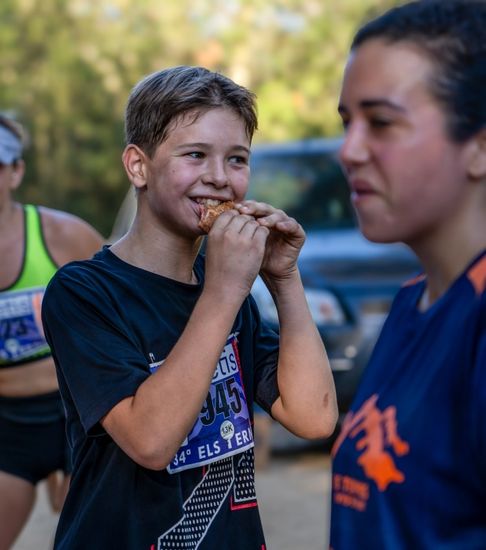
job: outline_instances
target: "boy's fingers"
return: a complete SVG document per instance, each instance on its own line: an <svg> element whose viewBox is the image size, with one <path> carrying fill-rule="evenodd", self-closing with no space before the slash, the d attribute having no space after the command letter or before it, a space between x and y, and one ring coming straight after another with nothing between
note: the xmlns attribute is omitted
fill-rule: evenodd
<svg viewBox="0 0 486 550"><path fill-rule="evenodd" d="M244 201L235 205L238 210L243 213L257 216L261 216L271 214L277 210L273 207L263 202L251 201Z"/></svg>

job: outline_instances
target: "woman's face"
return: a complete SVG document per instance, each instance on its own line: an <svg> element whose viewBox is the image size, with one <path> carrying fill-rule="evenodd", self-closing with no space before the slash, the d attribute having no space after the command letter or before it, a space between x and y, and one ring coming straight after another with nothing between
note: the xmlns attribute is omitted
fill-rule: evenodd
<svg viewBox="0 0 486 550"><path fill-rule="evenodd" d="M12 199L12 192L20 185L24 172L24 164L22 160L18 160L16 164L5 165L0 163L0 207L9 203Z"/></svg>
<svg viewBox="0 0 486 550"><path fill-rule="evenodd" d="M339 108L345 130L345 140L340 153L340 158L349 181L352 199L363 234L372 241L385 242L402 241L412 246L432 236L447 230L467 208L468 191L467 180L467 144L453 144L446 132L446 120L443 110L429 91L428 84L434 68L433 62L417 47L406 42L390 44L378 39L371 39L352 52L345 69Z"/></svg>

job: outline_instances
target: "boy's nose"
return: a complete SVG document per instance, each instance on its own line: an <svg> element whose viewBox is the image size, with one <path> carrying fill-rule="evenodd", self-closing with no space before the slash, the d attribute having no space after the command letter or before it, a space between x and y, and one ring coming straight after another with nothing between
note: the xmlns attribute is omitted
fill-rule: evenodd
<svg viewBox="0 0 486 550"><path fill-rule="evenodd" d="M208 164L207 169L205 173L202 178L204 183L211 185L215 187L220 188L227 186L229 183L229 179L225 170L224 165L225 164L215 161Z"/></svg>

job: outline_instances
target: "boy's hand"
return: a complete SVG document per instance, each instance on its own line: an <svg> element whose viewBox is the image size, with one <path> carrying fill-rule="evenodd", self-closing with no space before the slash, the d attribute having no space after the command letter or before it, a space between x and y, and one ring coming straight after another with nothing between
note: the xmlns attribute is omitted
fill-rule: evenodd
<svg viewBox="0 0 486 550"><path fill-rule="evenodd" d="M252 285L260 270L265 253L265 245L270 230L252 216L241 214L236 210L229 210L219 216L208 234L206 250L206 276L205 289L214 290L224 300L232 300L241 301L250 293Z"/></svg>
<svg viewBox="0 0 486 550"><path fill-rule="evenodd" d="M253 201L244 201L236 205L240 213L253 216L262 227L268 228L270 232L266 241L265 252L261 268L261 273L264 278L273 280L284 279L296 271L297 259L305 240L305 232L299 223L284 212L265 203Z"/></svg>

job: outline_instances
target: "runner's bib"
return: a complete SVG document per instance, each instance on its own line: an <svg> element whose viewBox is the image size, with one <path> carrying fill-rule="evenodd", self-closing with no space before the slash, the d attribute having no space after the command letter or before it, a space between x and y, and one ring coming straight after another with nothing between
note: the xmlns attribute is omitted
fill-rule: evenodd
<svg viewBox="0 0 486 550"><path fill-rule="evenodd" d="M0 366L6 366L48 354L50 351L44 336L41 318L41 307L44 291L44 287L24 289L13 291L0 292Z"/></svg>
<svg viewBox="0 0 486 550"><path fill-rule="evenodd" d="M176 473L184 470L201 466L241 453L253 447L254 443L246 397L243 385L237 343L237 334L231 334L222 352L210 386L207 398L194 426L167 468L170 473ZM150 366L152 372L158 369L163 362L158 362Z"/></svg>

